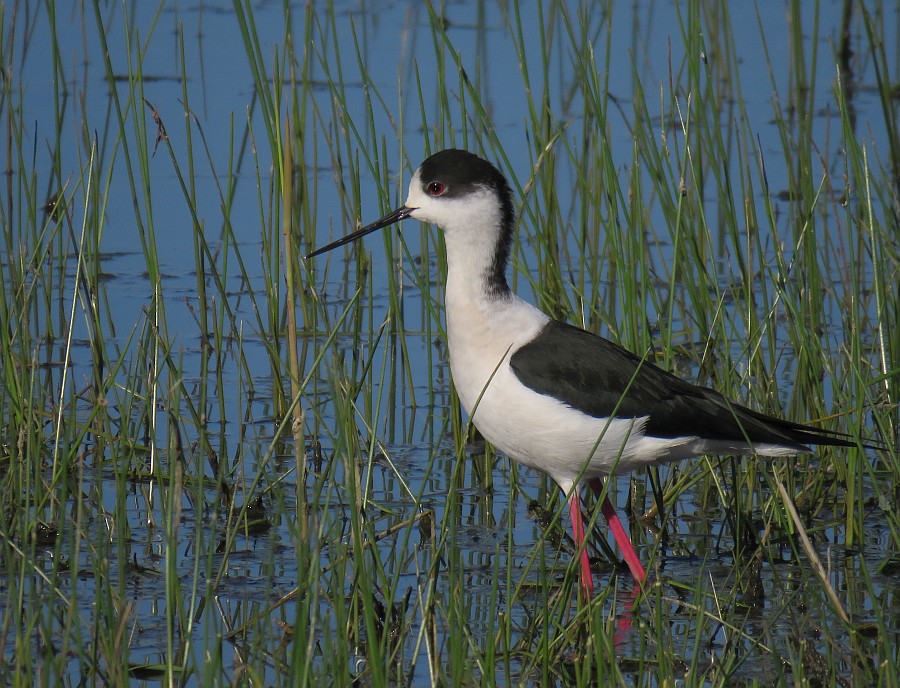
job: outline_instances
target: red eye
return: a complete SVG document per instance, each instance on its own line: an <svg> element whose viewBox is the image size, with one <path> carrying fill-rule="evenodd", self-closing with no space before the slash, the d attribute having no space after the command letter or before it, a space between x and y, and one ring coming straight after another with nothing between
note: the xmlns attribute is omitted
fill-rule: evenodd
<svg viewBox="0 0 900 688"><path fill-rule="evenodd" d="M443 183L436 181L432 181L427 185L426 190L429 195L435 196L439 196L443 194L446 189L445 185Z"/></svg>

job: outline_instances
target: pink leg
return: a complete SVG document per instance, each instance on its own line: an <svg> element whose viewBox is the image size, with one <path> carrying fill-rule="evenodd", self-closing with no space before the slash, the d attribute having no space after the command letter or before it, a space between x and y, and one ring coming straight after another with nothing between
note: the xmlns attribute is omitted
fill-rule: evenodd
<svg viewBox="0 0 900 688"><path fill-rule="evenodd" d="M628 566L635 580L640 583L646 580L646 573L634 548L608 496L603 499L601 506L602 512L610 528ZM593 478L590 482L591 488L598 497L602 493L603 483L599 478Z"/></svg>
<svg viewBox="0 0 900 688"><path fill-rule="evenodd" d="M585 537L578 486L576 485L572 490L569 499L570 515L573 537L576 547L580 550L581 564L581 586L587 600L592 598L594 589L588 553L584 545Z"/></svg>

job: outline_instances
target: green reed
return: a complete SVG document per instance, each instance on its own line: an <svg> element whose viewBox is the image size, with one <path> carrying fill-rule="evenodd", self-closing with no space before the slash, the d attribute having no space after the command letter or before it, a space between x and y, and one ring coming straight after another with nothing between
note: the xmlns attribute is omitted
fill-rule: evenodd
<svg viewBox="0 0 900 688"><path fill-rule="evenodd" d="M897 567L900 524L890 506L900 472L896 448L898 331L897 104L882 9L856 7L857 46L872 60L888 150L875 150L859 126L852 76L822 38L819 14L790 4L790 63L758 65L770 75L777 143L762 145L743 103L744 84L728 5L692 2L680 8L663 80L645 78L638 25L627 57L610 50L622 21L613 2L583 7L551 0L534 7L510 6L505 25L528 97L517 131L497 130L492 115L493 75L484 57L468 62L441 7L428 5L410 31L434 53L434 72L411 60L398 68L397 88L380 86L369 71L368 20L346 20L335 7L284 8L283 35L274 47L264 44L252 3L232 4L241 42L232 56L254 85L247 111L228 113L228 141L207 139L200 75L189 67L193 36L175 31L180 103L162 102L151 93L153 48L167 31L163 4L140 26L125 7L89 6L79 18L105 49L100 69L110 90L105 122L81 121L73 163L70 116L86 86L70 76L55 2L37 9L34 20L49 23L54 127L45 133L50 178L40 179L20 74L25 15L0 7L4 88L0 100L7 139L0 281L0 482L7 497L0 518L0 669L17 685L153 680L194 685L447 684L640 685L828 682L896 686L898 659L890 577ZM656 574L635 601L624 576L610 576L591 605L579 604L563 499L546 479L533 495L523 472L480 443L442 379L444 259L438 230L413 223L383 233L384 258L369 258L376 239L309 262L301 254L402 203L413 168L427 153L454 144L498 161L516 192L519 220L510 283L549 312L616 340L678 373L760 409L887 442L887 451L831 450L787 460L703 459L629 478L627 510L636 542ZM146 296L129 321L117 313L103 250L113 192L129 195ZM296 562L296 590L244 598L237 589L255 535L272 532ZM191 255L190 293L168 280L160 222L184 221L184 251ZM875 513L886 523L880 564L856 554ZM260 243L242 243L234 218L250 202ZM482 57L492 54L484 4L473 43ZM608 138L624 122L631 138L630 156L619 157ZM561 59L571 64L572 81L559 103L554 88ZM141 647L142 624L164 626L153 654ZM133 587L154 588L157 614L141 608ZM611 93L611 72L630 71L631 91ZM822 135L817 110L824 92L835 115ZM262 572L283 565L271 550L254 560ZM511 147L525 145L530 165L516 169ZM323 209L317 201L334 182L338 205ZM833 81L816 82L821 63L837 63ZM787 189L769 188L775 169L787 171ZM624 616L632 622L624 645L615 634ZM836 538L848 553L839 560L825 544ZM172 178L177 194L160 197L163 178ZM613 568L598 562L598 582Z"/></svg>

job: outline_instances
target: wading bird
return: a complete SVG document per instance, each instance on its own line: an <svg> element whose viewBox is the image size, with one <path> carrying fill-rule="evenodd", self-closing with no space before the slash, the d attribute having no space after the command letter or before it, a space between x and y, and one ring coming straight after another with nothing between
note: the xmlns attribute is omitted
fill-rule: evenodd
<svg viewBox="0 0 900 688"><path fill-rule="evenodd" d="M413 174L405 204L382 218L308 255L315 256L408 218L435 224L443 231L447 253L446 324L451 372L461 403L482 435L511 459L549 474L567 496L574 540L580 555L581 587L590 598L594 591L585 539L579 485L585 483L601 496L604 478L648 466L706 454L754 454L776 457L810 452L809 445L859 446L852 436L768 416L732 402L718 392L685 381L612 342L577 327L554 320L510 291L506 276L515 220L511 190L503 174L491 163L465 150L447 149L428 157ZM607 495L600 507L635 581L644 582L646 573Z"/></svg>

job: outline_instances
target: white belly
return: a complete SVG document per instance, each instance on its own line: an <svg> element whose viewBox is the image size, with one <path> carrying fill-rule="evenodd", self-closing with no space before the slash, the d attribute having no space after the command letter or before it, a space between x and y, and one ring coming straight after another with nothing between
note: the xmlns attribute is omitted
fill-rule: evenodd
<svg viewBox="0 0 900 688"><path fill-rule="evenodd" d="M654 462L684 458L695 454L693 438L662 439L645 437L642 430L647 418L620 418L611 420L589 416L552 397L535 392L521 383L509 365L510 356L539 332L549 319L525 302L515 299L500 312L492 311L488 319L477 313L460 314L448 307L448 331L451 371L461 403L482 435L498 449L519 463L545 471L560 485L567 486L580 477L586 479L631 471Z"/></svg>

